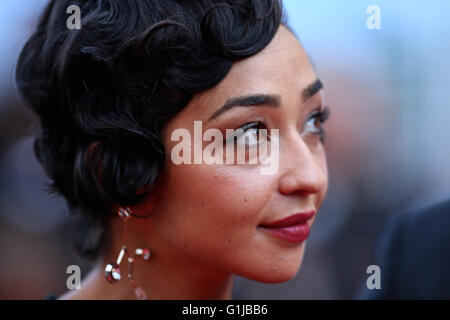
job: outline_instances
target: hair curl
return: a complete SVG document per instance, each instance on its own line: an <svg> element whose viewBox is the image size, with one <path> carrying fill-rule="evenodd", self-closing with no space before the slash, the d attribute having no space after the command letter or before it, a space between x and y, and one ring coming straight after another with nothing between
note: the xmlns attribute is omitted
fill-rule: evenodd
<svg viewBox="0 0 450 320"><path fill-rule="evenodd" d="M81 254L92 259L97 255L106 236L105 227L114 205L137 205L147 197L164 163L164 147L159 135L166 122L186 106L194 94L212 88L224 78L235 61L251 56L263 49L271 40L284 18L281 0L52 0L47 6L40 19L36 30L25 45L20 55L16 71L16 84L26 103L40 118L40 128L35 138L34 152L50 178L49 192L60 194L67 200L69 211L79 217L74 238L75 246ZM68 30L66 8L73 3L81 8L81 30Z"/></svg>

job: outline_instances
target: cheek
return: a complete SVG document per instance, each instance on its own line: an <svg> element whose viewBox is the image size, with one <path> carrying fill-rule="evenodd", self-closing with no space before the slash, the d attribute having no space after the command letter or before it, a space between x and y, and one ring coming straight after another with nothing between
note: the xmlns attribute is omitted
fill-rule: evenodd
<svg viewBox="0 0 450 320"><path fill-rule="evenodd" d="M165 182L163 193L166 195L158 209L161 213L156 222L161 230L161 233L176 245L184 248L188 245L207 254L211 255L213 250L219 250L233 246L252 243L256 227L261 222L263 209L270 200L273 188L273 177L261 175L259 171L250 168L234 166L204 165L184 165L176 166L170 164L163 178Z"/></svg>
<svg viewBox="0 0 450 320"><path fill-rule="evenodd" d="M320 209L325 198L328 190L328 171L326 155L324 148L321 148L320 152L316 153L315 156L315 160L317 165L320 169L323 175L323 183L320 192L313 196L314 201L316 209L318 210L318 214L320 214ZM314 224L316 218L316 216L313 221Z"/></svg>
<svg viewBox="0 0 450 320"><path fill-rule="evenodd" d="M326 154L324 147L322 149L318 156L318 160L317 161L324 174L324 177L325 181L323 190L321 193L321 201L323 200L327 192L328 188L328 181L329 183L328 174L328 168Z"/></svg>

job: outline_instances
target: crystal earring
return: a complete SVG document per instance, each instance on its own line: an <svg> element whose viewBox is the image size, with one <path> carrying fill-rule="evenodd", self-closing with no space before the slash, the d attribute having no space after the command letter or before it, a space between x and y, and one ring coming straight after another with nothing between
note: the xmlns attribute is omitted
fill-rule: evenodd
<svg viewBox="0 0 450 320"><path fill-rule="evenodd" d="M144 260L149 260L151 254L149 249L137 248L134 253L129 254L127 246L127 222L131 215L131 209L128 207L125 208L121 207L118 210L119 217L123 220L124 224L124 237L123 244L120 251L116 262L111 262L106 265L105 270L105 276L107 281L112 284L116 282L121 279L121 271L120 266L123 259L125 255L127 256L128 266L128 273L127 277L133 287L134 292L138 300L146 300L147 296L146 292L139 286L137 284L133 276L133 266L135 262L134 256L142 258Z"/></svg>

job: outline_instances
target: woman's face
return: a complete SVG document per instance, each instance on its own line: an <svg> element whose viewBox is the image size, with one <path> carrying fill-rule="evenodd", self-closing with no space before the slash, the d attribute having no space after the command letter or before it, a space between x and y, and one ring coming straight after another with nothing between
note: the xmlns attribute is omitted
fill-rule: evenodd
<svg viewBox="0 0 450 320"><path fill-rule="evenodd" d="M160 237L178 249L216 268L261 282L273 283L289 280L296 274L301 264L305 247L305 241L293 241L279 237L259 226L299 213L313 211L317 213L326 193L328 181L325 153L320 137L321 123L317 116L317 111L323 108L322 96L315 72L305 52L296 37L282 25L272 41L264 50L249 58L235 63L229 73L217 86L194 97L183 111L173 118L164 129L163 136L167 154L165 167L158 180L157 189L161 196L155 199L151 218ZM220 130L226 136L226 129L236 129L257 121L258 128L267 128L269 139L265 144L271 145L270 134L272 129L279 129L279 165L272 174L262 174L261 164L205 164L175 164L171 156L172 150L180 141L171 141L172 132L183 127L194 137L194 121L202 121L202 131L213 128ZM230 99L255 94L277 95L279 99L278 108L271 103L249 106L234 106L209 118ZM245 135L255 138L255 131L250 128ZM311 227L316 215L306 223ZM203 142L203 148L211 142ZM192 144L192 159L195 152Z"/></svg>

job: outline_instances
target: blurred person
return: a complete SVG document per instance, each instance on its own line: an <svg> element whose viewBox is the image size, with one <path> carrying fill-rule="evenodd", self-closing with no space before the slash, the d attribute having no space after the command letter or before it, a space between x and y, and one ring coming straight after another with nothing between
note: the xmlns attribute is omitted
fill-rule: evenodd
<svg viewBox="0 0 450 320"><path fill-rule="evenodd" d="M60 299L230 299L235 274L264 283L280 283L292 279L300 268L309 232L327 191L328 176L324 144L325 133L323 125L330 113L323 103L322 86L301 44L283 19L283 9L280 1L219 1L205 0L192 2L166 1L51 1L44 12L37 29L23 49L17 67L17 85L28 105L40 118L41 127L34 144L35 153L52 181L50 189L66 198L71 213L76 217L74 243L81 254L97 262L78 290L66 292ZM269 135L269 141L262 139L263 131L279 130L279 168L273 175L261 175L259 161L254 167L244 164L175 164L170 156L176 145L170 135L181 128L195 137L194 121L202 121L208 129L242 129L231 140L233 148L243 144L248 158L256 146L276 144L275 136ZM66 8L76 3L82 10L81 30L69 30L66 25ZM134 292L124 279L126 270Z"/></svg>
<svg viewBox="0 0 450 320"><path fill-rule="evenodd" d="M418 209L394 217L386 226L380 238L377 246L376 263L381 269L381 288L368 290L365 284L358 294L358 299L450 299L450 200L422 209Z"/></svg>

